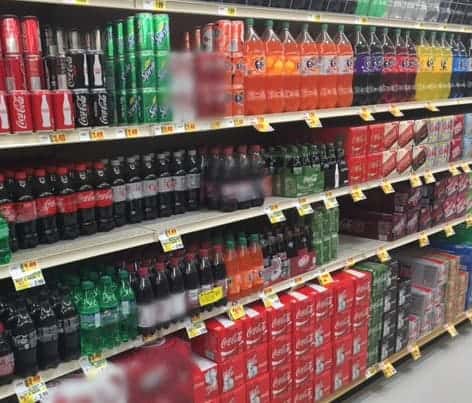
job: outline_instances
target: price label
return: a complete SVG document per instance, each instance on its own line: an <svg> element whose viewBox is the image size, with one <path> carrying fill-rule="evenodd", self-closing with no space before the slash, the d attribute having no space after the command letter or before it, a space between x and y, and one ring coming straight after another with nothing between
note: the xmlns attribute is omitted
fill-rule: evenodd
<svg viewBox="0 0 472 403"><path fill-rule="evenodd" d="M419 244L421 248L428 246L430 243L428 235L424 232L422 232L419 237Z"/></svg>
<svg viewBox="0 0 472 403"><path fill-rule="evenodd" d="M346 262L346 267L351 267L355 265L356 261L355 259L351 257L352 258L348 258Z"/></svg>
<svg viewBox="0 0 472 403"><path fill-rule="evenodd" d="M404 113L402 112L398 106L392 105L389 110L389 111L394 117L399 118L404 117Z"/></svg>
<svg viewBox="0 0 472 403"><path fill-rule="evenodd" d="M297 206L297 210L300 216L304 216L306 215L313 214L313 209L310 203L304 198L300 199L299 200Z"/></svg>
<svg viewBox="0 0 472 403"><path fill-rule="evenodd" d="M58 144L65 143L67 142L67 138L65 134L66 133L54 133L56 134L51 134L50 137L51 143Z"/></svg>
<svg viewBox="0 0 472 403"><path fill-rule="evenodd" d="M397 372L392 363L386 361L381 364L381 369L385 377L386 378L390 378L394 376Z"/></svg>
<svg viewBox="0 0 472 403"><path fill-rule="evenodd" d="M446 236L446 237L450 237L455 235L455 231L452 225L446 225L444 228L444 232Z"/></svg>
<svg viewBox="0 0 472 403"><path fill-rule="evenodd" d="M167 229L167 230L158 236L160 242L163 250L165 253L177 250L183 248L183 242L181 237L176 228Z"/></svg>
<svg viewBox="0 0 472 403"><path fill-rule="evenodd" d="M357 186L356 186L351 189L351 195L354 202L358 202L366 199L366 197L362 189Z"/></svg>
<svg viewBox="0 0 472 403"><path fill-rule="evenodd" d="M240 304L238 304L231 307L228 312L228 316L229 316L231 320L235 321L244 317L245 317L246 313L245 312L244 306Z"/></svg>
<svg viewBox="0 0 472 403"><path fill-rule="evenodd" d="M274 224L286 221L286 218L283 212L278 205L279 204L274 204L265 209L268 217L271 224Z"/></svg>
<svg viewBox="0 0 472 403"><path fill-rule="evenodd" d="M256 122L254 126L257 131L260 132L265 133L274 131L273 127L271 126L267 120L263 117L260 117L256 119Z"/></svg>
<svg viewBox="0 0 472 403"><path fill-rule="evenodd" d="M44 277L38 262L34 261L25 262L18 266L10 268L10 275L12 278L16 291L21 291L26 289L44 285L45 281Z"/></svg>
<svg viewBox="0 0 472 403"><path fill-rule="evenodd" d="M227 16L231 16L233 17L237 15L237 11L236 7L228 7L220 6L218 9L218 14L221 15Z"/></svg>
<svg viewBox="0 0 472 403"><path fill-rule="evenodd" d="M461 168L464 173L470 173L471 171L471 169L468 163L463 163L465 164L461 164Z"/></svg>
<svg viewBox="0 0 472 403"><path fill-rule="evenodd" d="M125 131L125 136L128 138L135 138L139 136L139 129L137 128L126 128Z"/></svg>
<svg viewBox="0 0 472 403"><path fill-rule="evenodd" d="M265 307L268 308L275 307L281 304L278 296L276 293L271 293L267 294L267 290L265 290L262 296L262 300Z"/></svg>
<svg viewBox="0 0 472 403"><path fill-rule="evenodd" d="M233 123L234 127L240 127L244 126L245 122L244 118L242 117L238 118L233 118Z"/></svg>
<svg viewBox="0 0 472 403"><path fill-rule="evenodd" d="M303 276L299 276L293 279L292 288L298 287L304 284L305 282Z"/></svg>
<svg viewBox="0 0 472 403"><path fill-rule="evenodd" d="M167 5L165 0L155 0L155 10L165 10L167 9Z"/></svg>
<svg viewBox="0 0 472 403"><path fill-rule="evenodd" d="M360 112L359 114L362 120L367 122L372 121L376 120L375 119L372 114L371 111L367 108L363 107Z"/></svg>
<svg viewBox="0 0 472 403"><path fill-rule="evenodd" d="M458 336L458 332L454 324L446 324L445 326L445 330L449 333L452 338Z"/></svg>
<svg viewBox="0 0 472 403"><path fill-rule="evenodd" d="M324 195L323 201L324 205L327 210L335 208L339 206L337 199L333 196L332 192L326 192L325 197Z"/></svg>
<svg viewBox="0 0 472 403"><path fill-rule="evenodd" d="M427 170L424 174L424 179L426 184L431 184L436 182L434 175L431 170Z"/></svg>
<svg viewBox="0 0 472 403"><path fill-rule="evenodd" d="M468 228L472 227L472 215L468 215L466 219L466 227Z"/></svg>
<svg viewBox="0 0 472 403"><path fill-rule="evenodd" d="M103 130L92 130L90 133L90 140L93 141L100 141L105 139L105 134Z"/></svg>
<svg viewBox="0 0 472 403"><path fill-rule="evenodd" d="M385 247L381 247L383 248L379 248L377 252L377 255L381 263L383 263L387 262L391 260L389 253Z"/></svg>
<svg viewBox="0 0 472 403"><path fill-rule="evenodd" d="M415 344L416 345L409 346L408 349L413 359L413 360L417 361L422 356L421 353L420 348L419 346Z"/></svg>
<svg viewBox="0 0 472 403"><path fill-rule="evenodd" d="M162 125L161 128L161 133L165 135L173 134L175 130L175 126L172 124L168 124L166 125Z"/></svg>
<svg viewBox="0 0 472 403"><path fill-rule="evenodd" d="M333 282L333 279L330 273L328 272L321 274L318 279L320 284L323 286L330 284Z"/></svg>
<svg viewBox="0 0 472 403"><path fill-rule="evenodd" d="M316 14L314 15L310 15L308 19L309 21L320 22L322 20L322 16L320 14Z"/></svg>
<svg viewBox="0 0 472 403"><path fill-rule="evenodd" d="M36 375L27 378L21 381L15 382L15 392L18 399L20 403L33 403L46 400L48 394L48 390L45 384L41 379L40 375Z"/></svg>
<svg viewBox="0 0 472 403"><path fill-rule="evenodd" d="M461 174L461 173L458 168L458 167L454 165L450 165L449 168L449 172L450 172L452 176L456 176Z"/></svg>
<svg viewBox="0 0 472 403"><path fill-rule="evenodd" d="M76 5L89 5L89 0L73 0L72 3ZM70 1L69 2L70 4Z"/></svg>
<svg viewBox="0 0 472 403"><path fill-rule="evenodd" d="M197 126L195 122L192 121L184 123L184 128L185 132L193 132L197 130Z"/></svg>
<svg viewBox="0 0 472 403"><path fill-rule="evenodd" d="M199 302L200 306L204 306L215 303L223 298L223 289L220 285L219 287L215 287L210 290L199 293Z"/></svg>
<svg viewBox="0 0 472 403"><path fill-rule="evenodd" d="M439 112L439 108L435 105L432 103L430 102L425 105L425 107L426 109L432 112Z"/></svg>
<svg viewBox="0 0 472 403"><path fill-rule="evenodd" d="M191 339L207 333L207 329L204 321L200 320L196 321L191 321L186 327L186 331L189 339Z"/></svg>
<svg viewBox="0 0 472 403"><path fill-rule="evenodd" d="M370 378L375 375L378 371L378 366L376 365L374 365L370 367L366 370L366 374L365 376L366 378Z"/></svg>
<svg viewBox="0 0 472 403"><path fill-rule="evenodd" d="M100 354L96 354L86 357L80 357L79 363L86 377L90 378L94 378L102 371L107 368L108 364L107 360Z"/></svg>
<svg viewBox="0 0 472 403"><path fill-rule="evenodd" d="M309 112L305 114L305 121L309 128L321 128L322 126L321 120L320 119L318 115L314 112Z"/></svg>
<svg viewBox="0 0 472 403"><path fill-rule="evenodd" d="M415 174L413 174L412 176L411 174L409 181L410 179L410 184L412 188L416 188L422 186L423 184L421 179L419 175Z"/></svg>
<svg viewBox="0 0 472 403"><path fill-rule="evenodd" d="M391 194L395 192L395 191L391 183L392 182L386 181L388 180L383 180L381 184L381 187L384 193L387 194Z"/></svg>

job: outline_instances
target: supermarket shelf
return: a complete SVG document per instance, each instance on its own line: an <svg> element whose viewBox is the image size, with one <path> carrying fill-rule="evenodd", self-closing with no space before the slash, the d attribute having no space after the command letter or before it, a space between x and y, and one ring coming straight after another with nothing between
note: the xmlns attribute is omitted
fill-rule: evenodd
<svg viewBox="0 0 472 403"><path fill-rule="evenodd" d="M64 4L82 6L91 6L159 11L192 14L222 16L242 18L253 17L253 18L311 22L341 24L361 24L388 27L396 27L408 29L417 29L472 33L472 26L442 23L435 23L372 17L363 17L354 15L303 10L286 9L250 6L237 4L183 0L31 0L28 2L35 3Z"/></svg>
<svg viewBox="0 0 472 403"><path fill-rule="evenodd" d="M233 128L254 126L259 118L263 118L270 124L303 121L314 114L320 119L354 116L358 116L367 109L371 114L380 113L388 113L394 107L402 111L425 109L432 106L441 107L468 105L472 104L472 96L468 98L440 100L429 102L406 102L391 104L380 104L376 105L326 109L310 111L292 112L259 116L250 116L232 117L210 120L198 120L190 122L174 123L167 123L152 125L140 125L109 127L83 128L69 131L42 133L11 134L0 136L0 149L8 149L38 146L44 146L114 140L129 140L139 138L146 138L164 135L212 131Z"/></svg>
<svg viewBox="0 0 472 403"><path fill-rule="evenodd" d="M182 235L212 228L265 215L268 207L277 205L277 209L284 210L294 208L301 202L306 203L322 202L326 197L338 197L350 194L352 187L348 186L331 191L300 198L271 197L266 200L263 206L227 213L216 211L201 210L180 215L163 218L118 228L108 233L102 233L67 241L63 241L50 245L41 245L33 249L21 250L14 253L12 261L6 265L0 265L0 279L10 277L10 269L18 266L25 262L36 261L42 269L48 268L135 247L158 242L158 235L163 233L170 228L174 228ZM384 180L375 180L356 186L363 190L379 187ZM408 180L411 175L403 175L388 179L392 184ZM455 162L451 165L460 167L463 163L472 164L472 158ZM449 164L430 170L435 173L449 170Z"/></svg>

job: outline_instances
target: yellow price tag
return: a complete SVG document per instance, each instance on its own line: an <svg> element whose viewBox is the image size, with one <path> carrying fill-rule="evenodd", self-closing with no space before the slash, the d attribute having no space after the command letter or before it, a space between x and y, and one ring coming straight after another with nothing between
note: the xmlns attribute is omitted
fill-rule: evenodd
<svg viewBox="0 0 472 403"><path fill-rule="evenodd" d="M332 196L327 196L329 195L327 194L332 192L327 192L327 193L323 199L323 201L324 205L327 210L332 209L338 207L338 202L336 198Z"/></svg>
<svg viewBox="0 0 472 403"><path fill-rule="evenodd" d="M464 173L470 173L471 171L471 169L468 163L463 163L465 164L461 164L461 168Z"/></svg>
<svg viewBox="0 0 472 403"><path fill-rule="evenodd" d="M199 336L208 332L205 323L205 322L200 320L201 321L190 322L186 327L186 331L189 339L191 339Z"/></svg>
<svg viewBox="0 0 472 403"><path fill-rule="evenodd" d="M305 282L303 276L299 276L293 279L293 283L292 288L297 287L304 284Z"/></svg>
<svg viewBox="0 0 472 403"><path fill-rule="evenodd" d="M449 333L452 338L458 336L458 332L454 324L446 324L445 326L445 330Z"/></svg>
<svg viewBox="0 0 472 403"><path fill-rule="evenodd" d="M104 140L105 138L105 134L103 130L92 130L90 133L90 140L93 141L97 141Z"/></svg>
<svg viewBox="0 0 472 403"><path fill-rule="evenodd" d="M362 24L367 24L369 21L367 17L363 16L359 19L359 23Z"/></svg>
<svg viewBox="0 0 472 403"><path fill-rule="evenodd" d="M170 124L166 125L162 125L161 128L161 133L165 135L171 134L174 133L174 129L175 131L174 125Z"/></svg>
<svg viewBox="0 0 472 403"><path fill-rule="evenodd" d="M215 287L210 290L202 292L199 295L199 302L200 306L204 306L215 303L223 298L223 288L220 286L216 287Z"/></svg>
<svg viewBox="0 0 472 403"><path fill-rule="evenodd" d="M30 272L35 271L40 269L39 264L37 261L26 261L21 264L22 270L25 272Z"/></svg>
<svg viewBox="0 0 472 403"><path fill-rule="evenodd" d="M266 213L268 217L271 224L274 224L286 221L286 218L283 212L277 203L266 208Z"/></svg>
<svg viewBox="0 0 472 403"><path fill-rule="evenodd" d="M213 130L217 130L221 128L221 121L217 120L210 122L210 128Z"/></svg>
<svg viewBox="0 0 472 403"><path fill-rule="evenodd" d="M192 132L196 131L197 127L195 122L192 121L184 123L184 128L185 132Z"/></svg>
<svg viewBox="0 0 472 403"><path fill-rule="evenodd" d="M184 247L182 239L176 228L167 229L167 230L158 236L158 238L161 244L163 251L166 253L180 249Z"/></svg>
<svg viewBox="0 0 472 403"><path fill-rule="evenodd" d="M425 107L426 109L432 112L439 112L439 108L435 105L432 103L430 102L425 105Z"/></svg>
<svg viewBox="0 0 472 403"><path fill-rule="evenodd" d="M451 176L456 176L461 174L461 173L458 168L458 167L454 165L450 165L449 168L449 172L453 175Z"/></svg>
<svg viewBox="0 0 472 403"><path fill-rule="evenodd" d="M422 355L420 349L421 348L417 345L412 345L411 347L410 345L408 349L414 361L418 360Z"/></svg>
<svg viewBox="0 0 472 403"><path fill-rule="evenodd" d="M370 378L375 375L378 371L378 365L374 365L370 367L366 370L365 378Z"/></svg>
<svg viewBox="0 0 472 403"><path fill-rule="evenodd" d="M446 225L444 228L444 232L446 236L446 237L450 237L455 235L455 231L452 225Z"/></svg>
<svg viewBox="0 0 472 403"><path fill-rule="evenodd" d="M364 193L360 187L356 186L354 186L351 190L351 195L354 202L358 202L366 199L366 197Z"/></svg>
<svg viewBox="0 0 472 403"><path fill-rule="evenodd" d="M402 112L398 106L392 105L389 110L390 114L397 118L404 117L404 113Z"/></svg>
<svg viewBox="0 0 472 403"><path fill-rule="evenodd" d="M125 130L125 134L127 138L134 138L139 136L139 129L137 128L126 128Z"/></svg>
<svg viewBox="0 0 472 403"><path fill-rule="evenodd" d="M48 395L48 391L47 387L39 375L35 375L19 381L15 382L15 392L20 403L33 403L46 400Z"/></svg>
<svg viewBox="0 0 472 403"><path fill-rule="evenodd" d="M246 313L245 314L244 306L240 304L238 304L231 307L228 312L228 316L229 316L231 320L235 321L244 317L245 317Z"/></svg>
<svg viewBox="0 0 472 403"><path fill-rule="evenodd" d="M155 3L155 9L158 10L165 10L167 8L166 1L164 0L156 0Z"/></svg>
<svg viewBox="0 0 472 403"><path fill-rule="evenodd" d="M421 179L419 175L415 174L413 174L412 176L411 174L409 181L410 179L410 184L412 188L416 188L422 186L423 184Z"/></svg>
<svg viewBox="0 0 472 403"><path fill-rule="evenodd" d="M89 0L74 0L74 4L79 5L87 5L89 4Z"/></svg>
<svg viewBox="0 0 472 403"><path fill-rule="evenodd" d="M269 122L263 117L259 117L261 118L257 118L256 123L254 126L257 131L260 132L265 133L274 131L273 127L269 124Z"/></svg>
<svg viewBox="0 0 472 403"><path fill-rule="evenodd" d="M381 364L381 369L385 377L386 378L390 378L394 376L397 372L392 363L386 361Z"/></svg>
<svg viewBox="0 0 472 403"><path fill-rule="evenodd" d="M381 184L381 187L384 193L387 194L391 194L395 192L395 191L390 181L386 180L383 180Z"/></svg>
<svg viewBox="0 0 472 403"><path fill-rule="evenodd" d="M244 126L245 122L244 118L233 118L233 123L235 127L239 127Z"/></svg>
<svg viewBox="0 0 472 403"><path fill-rule="evenodd" d="M100 354L94 354L87 357L82 357L79 359L79 363L86 377L90 378L94 378L96 376L102 371L107 368L108 364L107 360Z"/></svg>
<svg viewBox="0 0 472 403"><path fill-rule="evenodd" d="M310 203L309 204L305 198L301 198L303 199L299 199L297 206L297 210L300 216L304 216L306 215L313 214L313 209Z"/></svg>
<svg viewBox="0 0 472 403"><path fill-rule="evenodd" d="M314 112L309 112L306 114L305 121L309 128L321 128L322 126L321 120L320 119L318 115Z"/></svg>
<svg viewBox="0 0 472 403"><path fill-rule="evenodd" d="M362 120L367 122L372 121L376 120L375 119L369 109L365 107L363 107L360 112L359 114Z"/></svg>
<svg viewBox="0 0 472 403"><path fill-rule="evenodd" d="M280 304L280 301L278 295L275 293L266 294L267 290L265 290L263 294L262 299L263 303L266 308L270 308L279 304Z"/></svg>
<svg viewBox="0 0 472 403"><path fill-rule="evenodd" d="M424 174L424 179L426 184L431 184L436 182L434 175L431 170L427 170Z"/></svg>
<svg viewBox="0 0 472 403"><path fill-rule="evenodd" d="M428 246L430 243L428 235L424 232L422 232L419 237L419 244L421 248Z"/></svg>
<svg viewBox="0 0 472 403"><path fill-rule="evenodd" d="M377 255L381 263L383 263L387 262L391 260L389 253L385 247L381 247L383 248L379 248L377 252Z"/></svg>
<svg viewBox="0 0 472 403"><path fill-rule="evenodd" d="M65 134L63 133L57 133L55 134L51 134L50 137L51 142L55 144L65 143L67 140L67 138Z"/></svg>
<svg viewBox="0 0 472 403"><path fill-rule="evenodd" d="M346 267L351 267L355 265L356 261L355 259L351 257L352 258L348 258L346 262Z"/></svg>
<svg viewBox="0 0 472 403"><path fill-rule="evenodd" d="M466 227L468 228L472 227L472 215L468 215L466 219Z"/></svg>
<svg viewBox="0 0 472 403"><path fill-rule="evenodd" d="M333 282L333 279L330 273L328 272L321 274L318 278L319 283L323 286L330 284Z"/></svg>
<svg viewBox="0 0 472 403"><path fill-rule="evenodd" d="M16 291L21 291L26 289L44 285L45 281L43 274L39 265L36 261L29 261L21 264L21 265L10 268L10 275L13 281Z"/></svg>

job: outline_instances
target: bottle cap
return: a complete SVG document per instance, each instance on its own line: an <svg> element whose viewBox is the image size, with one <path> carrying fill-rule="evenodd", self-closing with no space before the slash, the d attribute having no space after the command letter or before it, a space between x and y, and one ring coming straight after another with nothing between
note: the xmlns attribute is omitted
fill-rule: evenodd
<svg viewBox="0 0 472 403"><path fill-rule="evenodd" d="M104 169L104 163L100 161L96 161L98 162L95 162L93 166L94 166L95 169L100 169L100 170Z"/></svg>
<svg viewBox="0 0 472 403"><path fill-rule="evenodd" d="M105 285L110 285L112 284L112 280L110 276L106 275L101 277L101 282Z"/></svg>
<svg viewBox="0 0 472 403"><path fill-rule="evenodd" d="M265 23L265 27L270 29L273 28L273 20L266 20Z"/></svg>
<svg viewBox="0 0 472 403"><path fill-rule="evenodd" d="M361 32L362 31L362 27L360 25L356 25L355 28L356 32Z"/></svg>
<svg viewBox="0 0 472 403"><path fill-rule="evenodd" d="M26 180L27 176L25 171L17 171L15 174L15 179L18 180Z"/></svg>
<svg viewBox="0 0 472 403"><path fill-rule="evenodd" d="M227 240L226 243L226 248L229 249L233 249L235 248L235 244L233 240Z"/></svg>
<svg viewBox="0 0 472 403"><path fill-rule="evenodd" d="M328 24L324 23L321 28L323 32L327 32L328 28Z"/></svg>
<svg viewBox="0 0 472 403"><path fill-rule="evenodd" d="M249 238L251 242L252 241L257 242L259 241L259 235L257 234L250 234Z"/></svg>
<svg viewBox="0 0 472 403"><path fill-rule="evenodd" d="M223 248L221 244L216 244L213 246L214 252L222 252L222 250Z"/></svg>
<svg viewBox="0 0 472 403"><path fill-rule="evenodd" d="M156 270L159 271L163 271L165 269L165 265L164 262L160 261L159 261L157 262L156 263Z"/></svg>
<svg viewBox="0 0 472 403"><path fill-rule="evenodd" d="M123 270L120 270L119 273L119 278L122 279L127 279L128 277L128 272Z"/></svg>
<svg viewBox="0 0 472 403"><path fill-rule="evenodd" d="M0 173L0 182L3 183L5 179L4 175Z"/></svg>
<svg viewBox="0 0 472 403"><path fill-rule="evenodd" d="M223 151L224 153L224 155L228 156L233 154L233 150L234 150L232 146L226 146Z"/></svg>
<svg viewBox="0 0 472 403"><path fill-rule="evenodd" d="M208 257L209 255L209 250L206 248L202 248L204 249L200 249L199 254L200 257Z"/></svg>
<svg viewBox="0 0 472 403"><path fill-rule="evenodd" d="M376 32L376 27L374 26L370 26L369 29L370 32Z"/></svg>
<svg viewBox="0 0 472 403"><path fill-rule="evenodd" d="M238 153L242 154L246 154L247 152L247 145L238 145L237 150Z"/></svg>
<svg viewBox="0 0 472 403"><path fill-rule="evenodd" d="M342 24L341 23L338 27L338 32L344 32L344 25Z"/></svg>
<svg viewBox="0 0 472 403"><path fill-rule="evenodd" d="M286 21L285 21L283 22L282 23L282 29L287 30L290 28L290 23Z"/></svg>
<svg viewBox="0 0 472 403"><path fill-rule="evenodd" d="M94 288L94 286L93 282L87 280L82 282L82 288L85 290L89 290Z"/></svg>
<svg viewBox="0 0 472 403"><path fill-rule="evenodd" d="M247 26L253 26L254 24L254 19L252 18L247 18L246 21L245 20Z"/></svg>
<svg viewBox="0 0 472 403"><path fill-rule="evenodd" d="M179 264L179 258L177 257L172 257L171 260L171 264L174 266L178 266Z"/></svg>
<svg viewBox="0 0 472 403"><path fill-rule="evenodd" d="M303 23L301 28L303 32L308 32L308 23Z"/></svg>
<svg viewBox="0 0 472 403"><path fill-rule="evenodd" d="M79 172L83 172L86 171L87 168L85 163L80 163L75 165L75 170Z"/></svg>
<svg viewBox="0 0 472 403"><path fill-rule="evenodd" d="M185 260L186 262L190 262L194 260L195 256L195 254L193 253L187 253L185 256Z"/></svg>

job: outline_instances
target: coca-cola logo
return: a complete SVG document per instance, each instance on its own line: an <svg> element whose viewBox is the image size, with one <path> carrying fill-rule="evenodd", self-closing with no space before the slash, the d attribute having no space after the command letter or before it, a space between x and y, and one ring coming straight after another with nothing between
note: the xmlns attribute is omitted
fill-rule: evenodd
<svg viewBox="0 0 472 403"><path fill-rule="evenodd" d="M95 196L96 201L99 202L108 202L112 203L113 199L113 194L111 189L104 189L96 191Z"/></svg>
<svg viewBox="0 0 472 403"><path fill-rule="evenodd" d="M233 346L242 342L243 338L242 331L239 331L235 333L230 337L226 337L222 339L221 344L221 350L225 350L232 347Z"/></svg>
<svg viewBox="0 0 472 403"><path fill-rule="evenodd" d="M87 96L84 94L77 94L76 97L76 103L77 117L78 121L81 126L88 126L89 124L89 107L87 101Z"/></svg>
<svg viewBox="0 0 472 403"><path fill-rule="evenodd" d="M296 382L299 383L303 382L306 378L307 379L313 370L311 359L310 361L306 361L304 365L300 366L297 366L295 373Z"/></svg>
<svg viewBox="0 0 472 403"><path fill-rule="evenodd" d="M98 95L98 103L99 111L100 121L103 125L107 125L109 122L108 100L106 93L101 93L99 94Z"/></svg>
<svg viewBox="0 0 472 403"><path fill-rule="evenodd" d="M73 61L71 56L67 56L65 60L66 60L66 70L67 82L68 88L75 88L74 71Z"/></svg>
<svg viewBox="0 0 472 403"><path fill-rule="evenodd" d="M308 349L306 348L310 348L313 342L313 339L311 334L307 334L304 338L298 338L295 347L296 353L297 355L301 355L303 353Z"/></svg>
<svg viewBox="0 0 472 403"><path fill-rule="evenodd" d="M302 324L306 323L306 322L313 314L313 307L312 305L308 305L303 310L303 308L296 311L296 316L297 326L299 326Z"/></svg>
<svg viewBox="0 0 472 403"><path fill-rule="evenodd" d="M145 61L144 68L141 74L141 75L143 82L148 82L155 71L155 64L154 59L149 59Z"/></svg>
<svg viewBox="0 0 472 403"><path fill-rule="evenodd" d="M95 193L92 191L82 191L84 192L79 192L77 195L78 200L80 204L85 203L93 203L95 200Z"/></svg>
<svg viewBox="0 0 472 403"><path fill-rule="evenodd" d="M287 372L283 374L280 374L280 376L274 378L273 383L274 390L275 388L279 388L282 386L287 386L290 382L290 371Z"/></svg>
<svg viewBox="0 0 472 403"><path fill-rule="evenodd" d="M263 336L266 332L266 327L264 322L260 322L254 326L249 327L246 332L246 337L247 343L253 344Z"/></svg>
<svg viewBox="0 0 472 403"><path fill-rule="evenodd" d="M310 262L310 256L308 255L304 255L299 259L298 264L299 267L303 267L307 266Z"/></svg>
<svg viewBox="0 0 472 403"><path fill-rule="evenodd" d="M21 95L15 95L17 96L13 96L13 106L16 113L16 123L20 128L25 129L27 128L27 124L26 107L25 97Z"/></svg>
<svg viewBox="0 0 472 403"><path fill-rule="evenodd" d="M273 360L290 353L290 345L289 343L281 345L278 349L274 349L272 353L272 358Z"/></svg>
<svg viewBox="0 0 472 403"><path fill-rule="evenodd" d="M46 197L42 198L38 198L36 202L38 210L38 215L42 217L43 217L56 214L56 201L54 197Z"/></svg>
<svg viewBox="0 0 472 403"><path fill-rule="evenodd" d="M311 392L313 391L310 389L304 389L304 390L296 394L294 399L294 403L302 403L310 401L312 401L313 397Z"/></svg>
<svg viewBox="0 0 472 403"><path fill-rule="evenodd" d="M286 313L274 319L272 325L273 329L281 328L284 327L290 323L290 317L289 313Z"/></svg>

